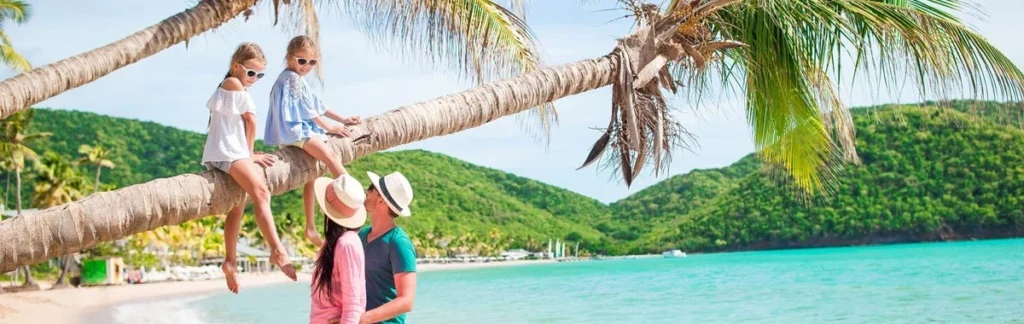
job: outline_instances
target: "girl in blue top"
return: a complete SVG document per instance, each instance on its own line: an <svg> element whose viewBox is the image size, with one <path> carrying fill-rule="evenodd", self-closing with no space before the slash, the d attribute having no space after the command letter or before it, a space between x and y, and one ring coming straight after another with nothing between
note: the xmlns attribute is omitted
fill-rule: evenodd
<svg viewBox="0 0 1024 324"><path fill-rule="evenodd" d="M345 126L360 124L360 117L343 117L327 108L323 102L312 92L303 77L307 75L317 63L319 54L315 43L308 36L297 36L289 42L286 56L287 68L281 72L272 88L270 96L270 107L266 124L264 142L269 145L290 146L299 147L316 159L325 163L335 177L347 173L338 154L327 145L327 134L335 134L343 137L351 135ZM314 182L310 181L304 185L303 200L306 223L305 235L318 249L323 243L314 223ZM333 119L341 124L332 122L327 119Z"/></svg>

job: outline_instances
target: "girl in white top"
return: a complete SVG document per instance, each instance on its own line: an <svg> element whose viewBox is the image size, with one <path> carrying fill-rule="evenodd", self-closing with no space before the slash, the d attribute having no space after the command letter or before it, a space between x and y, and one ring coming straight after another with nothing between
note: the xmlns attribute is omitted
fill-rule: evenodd
<svg viewBox="0 0 1024 324"><path fill-rule="evenodd" d="M210 169L217 169L229 174L253 200L257 224L271 251L270 263L276 265L292 280L296 280L295 270L276 231L270 205L271 194L258 167L267 167L276 162L275 156L253 151L256 131L256 115L255 104L246 89L263 76L266 60L262 50L254 43L242 43L233 54L229 71L207 104L210 113L209 130L201 162ZM222 269L225 274L228 289L234 293L238 293L236 248L244 209L244 203L231 209L227 215L224 232L226 254Z"/></svg>

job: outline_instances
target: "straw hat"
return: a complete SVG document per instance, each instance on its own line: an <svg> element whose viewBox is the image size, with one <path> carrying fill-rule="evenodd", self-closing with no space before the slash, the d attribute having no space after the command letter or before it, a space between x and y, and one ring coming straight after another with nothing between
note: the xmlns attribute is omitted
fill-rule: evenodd
<svg viewBox="0 0 1024 324"><path fill-rule="evenodd" d="M344 174L334 179L323 177L316 179L314 183L314 188L316 200L321 209L330 220L341 226L348 228L359 228L365 223L366 217L366 211L363 204L365 200L365 193L360 183L355 178L348 174Z"/></svg>
<svg viewBox="0 0 1024 324"><path fill-rule="evenodd" d="M372 183L382 195L386 204L397 214L404 217L412 216L409 207L413 197L413 193L411 185L404 175L397 171L381 177L373 172L366 172Z"/></svg>

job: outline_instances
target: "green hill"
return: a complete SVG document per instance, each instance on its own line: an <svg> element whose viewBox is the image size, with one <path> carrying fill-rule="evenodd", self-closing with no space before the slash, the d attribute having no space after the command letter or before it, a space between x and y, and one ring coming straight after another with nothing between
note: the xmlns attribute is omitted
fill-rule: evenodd
<svg viewBox="0 0 1024 324"><path fill-rule="evenodd" d="M588 226L588 219L607 215L607 207L598 201L566 190L496 170L475 165L440 154L416 150L378 153L361 159L347 167L352 173L358 175L370 170L380 173L401 170L415 186L416 198L412 206L414 217L400 221L414 236L430 234L431 239L420 238L422 243L430 245L444 237L454 238L466 236L484 238L496 227L504 237L513 239L512 246L545 247L548 239L582 241L581 248L593 246L606 240L604 234ZM179 174L206 170L199 162L206 135L148 122L106 116L85 112L36 108L30 131L54 133L50 138L31 145L37 152L54 151L70 159L75 158L80 144L100 145L113 150L111 158L117 168L103 170L102 182L120 187ZM273 198L273 207L279 228L304 225L300 189ZM22 194L27 205L32 185L32 177L27 175ZM275 150L257 143L258 149L269 152ZM91 175L92 170L81 170Z"/></svg>
<svg viewBox="0 0 1024 324"><path fill-rule="evenodd" d="M983 109L973 111L981 117L973 117L959 112L925 107L889 107L877 109L858 109L853 113L857 131L857 149L863 163L859 165L847 165L841 173L838 187L830 196L804 201L791 194L793 190L752 169L749 157L730 167L695 172L668 180L615 204L614 217L631 219L639 206L649 205L643 213L660 219L633 244L633 251L654 252L669 248L705 251L759 249L1016 236L1024 234L1024 212L1019 208L1024 201L1024 134L1018 127L1000 124L1017 124L1019 119L1005 112L1019 111L1019 106L988 103L978 105L956 101L952 107L958 110Z"/></svg>
<svg viewBox="0 0 1024 324"><path fill-rule="evenodd" d="M756 170L760 164L754 156L749 155L727 168L694 170L685 174L677 175L642 190L624 199L611 204L613 211L612 220L626 225L614 230L610 234L614 238L627 241L634 240L654 228L666 225L675 219L705 206L715 198L738 185L738 181ZM600 227L608 232L609 227Z"/></svg>
<svg viewBox="0 0 1024 324"><path fill-rule="evenodd" d="M435 153L416 150L379 153L360 159L348 167L353 173L403 171L416 186L415 217L401 220L424 249L440 250L444 242L470 249L512 240L511 247L543 248L549 238L580 242L581 249L610 254L659 252L673 247L693 251L714 251L1017 236L1024 234L1024 213L1018 209L1024 198L1024 135L1019 105L988 102L952 102L951 107L980 117L930 107L931 103L915 106L884 106L854 109L860 165L846 165L835 191L829 197L817 197L809 201L798 199L791 189L758 171L761 165L752 154L725 168L697 170L670 178L611 205L560 188ZM53 151L72 159L80 144L98 144L112 149L116 169L104 171L102 181L117 187L204 169L198 164L205 135L151 123L73 111L37 109L31 130L54 132L52 138L32 145L40 152ZM303 226L300 192L294 191L272 200L280 231ZM27 175L23 195L27 201L33 178ZM258 145L264 151L275 150Z"/></svg>

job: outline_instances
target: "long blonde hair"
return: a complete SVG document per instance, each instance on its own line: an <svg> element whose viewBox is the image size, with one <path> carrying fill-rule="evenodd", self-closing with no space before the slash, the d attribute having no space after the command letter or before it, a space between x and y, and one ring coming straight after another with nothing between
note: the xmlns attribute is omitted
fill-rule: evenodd
<svg viewBox="0 0 1024 324"><path fill-rule="evenodd" d="M228 71L225 76L225 79L231 76L231 68L234 63L241 64L249 60L256 59L262 61L265 65L266 61L264 53L260 47L256 44L251 42L242 42L236 49L231 58Z"/></svg>
<svg viewBox="0 0 1024 324"><path fill-rule="evenodd" d="M232 56L230 61L228 70L223 79L231 78L231 68L234 63L242 64L247 61L254 59L261 61L265 64L266 60L265 56L261 48L257 44L250 42L243 42L237 47ZM212 112L208 119L208 131L212 120ZM221 86L219 82L217 86L218 88Z"/></svg>

